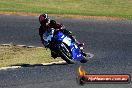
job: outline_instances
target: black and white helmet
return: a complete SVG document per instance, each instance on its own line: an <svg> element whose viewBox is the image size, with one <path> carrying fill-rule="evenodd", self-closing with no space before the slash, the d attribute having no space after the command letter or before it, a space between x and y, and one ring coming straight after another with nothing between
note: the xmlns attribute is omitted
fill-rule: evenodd
<svg viewBox="0 0 132 88"><path fill-rule="evenodd" d="M49 23L50 19L49 20L48 14L42 14L39 16L39 20L40 24L42 24Z"/></svg>

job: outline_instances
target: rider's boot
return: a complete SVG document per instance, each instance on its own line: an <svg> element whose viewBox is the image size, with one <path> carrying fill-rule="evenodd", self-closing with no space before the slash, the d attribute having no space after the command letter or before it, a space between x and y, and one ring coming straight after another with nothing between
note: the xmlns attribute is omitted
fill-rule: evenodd
<svg viewBox="0 0 132 88"><path fill-rule="evenodd" d="M83 47L84 45L84 43L78 43L79 48L80 47Z"/></svg>

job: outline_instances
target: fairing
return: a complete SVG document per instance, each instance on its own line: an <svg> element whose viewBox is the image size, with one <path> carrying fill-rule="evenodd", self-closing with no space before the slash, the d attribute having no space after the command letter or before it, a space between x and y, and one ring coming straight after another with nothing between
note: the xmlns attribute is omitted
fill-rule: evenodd
<svg viewBox="0 0 132 88"><path fill-rule="evenodd" d="M79 48L75 42L73 41L71 41L73 40L69 38L60 31L58 32L54 35L53 41L54 40L55 41L59 41L63 42L69 46L71 50L73 59L75 60L79 60L79 61L83 59L83 56Z"/></svg>

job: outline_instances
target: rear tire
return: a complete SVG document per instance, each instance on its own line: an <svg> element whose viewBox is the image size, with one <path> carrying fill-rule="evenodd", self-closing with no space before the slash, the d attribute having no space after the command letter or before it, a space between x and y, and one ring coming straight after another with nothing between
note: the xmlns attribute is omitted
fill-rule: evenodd
<svg viewBox="0 0 132 88"><path fill-rule="evenodd" d="M61 44L63 45L58 46L58 51L62 59L64 60L69 64L74 64L75 62L76 61L72 60L72 56L69 49L68 50L68 46L64 43Z"/></svg>

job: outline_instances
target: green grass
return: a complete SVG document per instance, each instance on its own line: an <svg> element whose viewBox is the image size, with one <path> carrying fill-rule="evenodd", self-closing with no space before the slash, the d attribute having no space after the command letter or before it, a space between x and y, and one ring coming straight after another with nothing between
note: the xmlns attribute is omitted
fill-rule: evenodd
<svg viewBox="0 0 132 88"><path fill-rule="evenodd" d="M63 60L61 58L53 59L50 54L50 50L48 48L47 50L44 48L26 48L14 46L0 46L0 67L10 66L10 65L25 64L36 64L45 63L61 61Z"/></svg>
<svg viewBox="0 0 132 88"><path fill-rule="evenodd" d="M121 17L125 18L132 19L132 0L0 0L0 11L9 11L26 12L42 13L59 14L70 14L74 15L74 14L78 15L89 16L104 16L117 17Z"/></svg>

